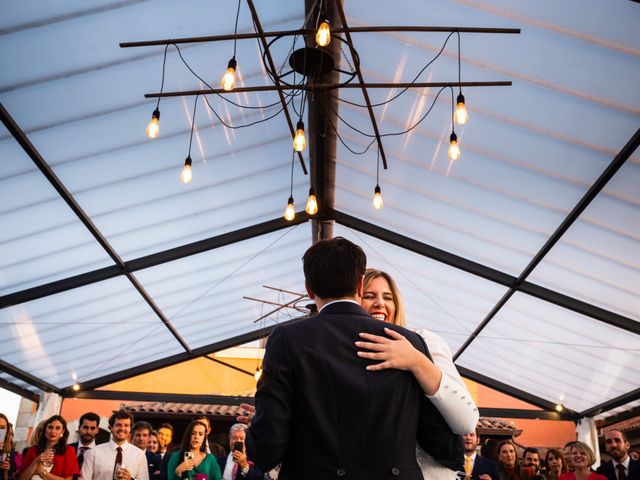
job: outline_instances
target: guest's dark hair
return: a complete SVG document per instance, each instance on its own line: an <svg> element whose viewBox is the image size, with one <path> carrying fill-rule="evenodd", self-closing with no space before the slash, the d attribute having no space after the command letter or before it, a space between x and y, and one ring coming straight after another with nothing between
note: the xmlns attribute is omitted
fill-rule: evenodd
<svg viewBox="0 0 640 480"><path fill-rule="evenodd" d="M110 417L108 421L109 426L112 427L115 423L116 420L121 419L128 419L130 420L130 424L132 427L134 422L134 418L131 413L124 410L120 410L115 412L110 416Z"/></svg>
<svg viewBox="0 0 640 480"><path fill-rule="evenodd" d="M203 442L200 447L200 451L205 452L207 451L207 440L206 436L207 426L203 422L195 420L190 423L186 429L183 437L181 446L182 456L179 460L181 462L185 452L191 451L190 442L192 433L194 428L198 425L204 427L205 431L204 432Z"/></svg>
<svg viewBox="0 0 640 480"><path fill-rule="evenodd" d="M148 430L150 436L153 431L153 429L151 425L151 424L145 421L137 421L133 426L131 430L131 434L132 436L139 430Z"/></svg>
<svg viewBox="0 0 640 480"><path fill-rule="evenodd" d="M532 453L538 456L538 458L540 458L540 454L538 449L534 447L528 447L526 448L525 448L522 455L523 458L523 460L527 453Z"/></svg>
<svg viewBox="0 0 640 480"><path fill-rule="evenodd" d="M57 421L61 423L63 427L63 434L54 447L55 454L60 455L64 455L66 450L66 444L69 434L69 433L65 419L59 415L53 415L46 420L43 424L42 428L42 432L38 442L38 447L37 449L38 453L44 452L47 446L46 431L49 425L55 421Z"/></svg>
<svg viewBox="0 0 640 480"><path fill-rule="evenodd" d="M87 412L82 415L79 420L78 426L81 426L85 420L92 422L96 422L99 426L100 421L100 417L95 413L91 412Z"/></svg>
<svg viewBox="0 0 640 480"><path fill-rule="evenodd" d="M170 430L173 436L174 431L173 426L169 423L162 423L157 427L156 432L164 428Z"/></svg>
<svg viewBox="0 0 640 480"><path fill-rule="evenodd" d="M366 266L366 255L360 247L340 236L330 240L319 241L307 250L303 257L303 267L306 285L314 294L323 299L335 299L355 295L358 283L364 274Z"/></svg>

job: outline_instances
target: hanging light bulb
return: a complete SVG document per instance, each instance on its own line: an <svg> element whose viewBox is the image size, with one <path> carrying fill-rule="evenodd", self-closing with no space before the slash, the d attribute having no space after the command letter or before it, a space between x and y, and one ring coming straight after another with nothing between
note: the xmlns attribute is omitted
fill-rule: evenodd
<svg viewBox="0 0 640 480"><path fill-rule="evenodd" d="M309 196L306 205L305 211L310 215L315 215L318 211L318 206L317 201L313 187L309 189Z"/></svg>
<svg viewBox="0 0 640 480"><path fill-rule="evenodd" d="M293 221L295 217L294 200L292 196L290 196L288 200L288 202L287 206L285 210L284 217L287 221Z"/></svg>
<svg viewBox="0 0 640 480"><path fill-rule="evenodd" d="M296 152L302 152L306 147L306 139L304 129L304 124L302 120L298 120L296 128L296 131L293 142L293 147Z"/></svg>
<svg viewBox="0 0 640 480"><path fill-rule="evenodd" d="M80 390L80 386L78 382L74 383L72 387L73 391L77 392L78 391Z"/></svg>
<svg viewBox="0 0 640 480"><path fill-rule="evenodd" d="M457 136L456 134L452 132L450 136L450 145L448 151L448 157L453 160L457 160L460 156L460 150L458 145Z"/></svg>
<svg viewBox="0 0 640 480"><path fill-rule="evenodd" d="M462 125L466 123L468 119L468 113L465 104L465 100L464 96L460 93L457 97L457 102L456 100L457 106L455 112L455 117L456 123Z"/></svg>
<svg viewBox="0 0 640 480"><path fill-rule="evenodd" d="M180 179L183 184L187 184L191 182L192 178L192 160L190 156L188 156L185 161L185 163L182 171L180 175Z"/></svg>
<svg viewBox="0 0 640 480"><path fill-rule="evenodd" d="M158 108L153 111L152 117L146 129L146 135L150 138L156 138L159 133L159 124L160 112Z"/></svg>
<svg viewBox="0 0 640 480"><path fill-rule="evenodd" d="M221 80L221 87L226 91L232 91L235 87L235 71L237 67L237 63L235 57L234 57L229 60L227 69Z"/></svg>
<svg viewBox="0 0 640 480"><path fill-rule="evenodd" d="M331 39L330 28L328 19L324 18L320 24L317 30L316 35L316 42L318 46L322 47L326 47L330 43Z"/></svg>
<svg viewBox="0 0 640 480"><path fill-rule="evenodd" d="M257 383L261 377L263 372L263 371L261 367L258 367L255 372L254 377Z"/></svg>
<svg viewBox="0 0 640 480"><path fill-rule="evenodd" d="M374 190L373 203L374 208L380 210L383 206L383 200L381 194L381 190L378 184L375 188Z"/></svg>

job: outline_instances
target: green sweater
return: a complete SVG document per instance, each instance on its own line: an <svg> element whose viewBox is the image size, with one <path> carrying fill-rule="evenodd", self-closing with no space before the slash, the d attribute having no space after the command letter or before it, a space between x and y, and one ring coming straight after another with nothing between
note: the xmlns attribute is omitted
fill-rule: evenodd
<svg viewBox="0 0 640 480"><path fill-rule="evenodd" d="M188 471L188 480L194 480L197 474L202 474L206 475L208 480L222 480L222 475L217 460L213 455L207 454L203 461L192 470ZM174 473L177 467L182 461L183 451L177 450L172 453L168 466L168 480L181 480L181 478Z"/></svg>

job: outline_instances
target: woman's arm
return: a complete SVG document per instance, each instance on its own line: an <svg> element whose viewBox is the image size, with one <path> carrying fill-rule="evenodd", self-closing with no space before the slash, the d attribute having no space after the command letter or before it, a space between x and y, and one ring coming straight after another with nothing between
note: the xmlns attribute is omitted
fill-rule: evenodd
<svg viewBox="0 0 640 480"><path fill-rule="evenodd" d="M429 349L433 362L415 348L405 337L393 330L385 328L385 332L390 338L363 333L359 334L367 342L356 342L356 346L372 351L370 352L357 352L360 357L383 361L366 367L372 371L392 368L411 371L427 396L442 415L453 432L462 435L475 430L479 415L476 405L453 363L450 350L446 343L437 335L426 330L420 330L416 332L423 337Z"/></svg>
<svg viewBox="0 0 640 480"><path fill-rule="evenodd" d="M40 459L40 455L37 455L36 447L30 447L26 452L23 461L22 470L18 476L18 480L30 480L33 475L37 473L37 469L41 464Z"/></svg>

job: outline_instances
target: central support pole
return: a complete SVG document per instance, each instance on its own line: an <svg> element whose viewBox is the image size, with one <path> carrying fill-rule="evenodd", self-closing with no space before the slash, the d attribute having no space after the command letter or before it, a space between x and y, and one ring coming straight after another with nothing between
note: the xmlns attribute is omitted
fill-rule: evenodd
<svg viewBox="0 0 640 480"><path fill-rule="evenodd" d="M312 220L312 242L333 238L333 227L334 221L326 218L322 213L334 209L335 195L336 163L336 136L332 124L337 126L337 117L334 111L338 112L338 100L334 97L336 91L314 91L309 93L308 102L309 148L311 185L315 190L319 206L318 218ZM339 14L335 2L342 0L330 0L324 2L326 14L334 28L338 25ZM318 12L314 11L309 14L315 2L311 0L305 0L305 16L309 19L309 23L306 27L315 31ZM339 42L333 40L324 50L333 57L337 69L341 60ZM339 73L334 70L314 80L319 83L331 82L336 84L339 80ZM315 35L310 35L307 39L308 45L315 45Z"/></svg>

